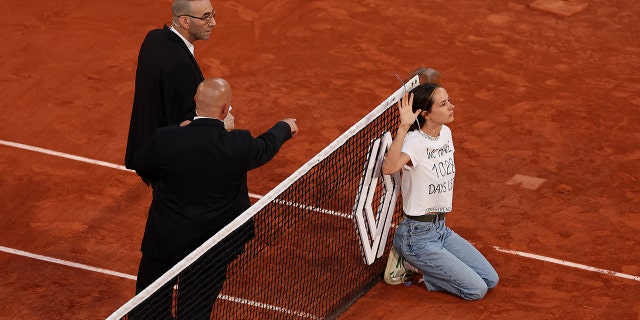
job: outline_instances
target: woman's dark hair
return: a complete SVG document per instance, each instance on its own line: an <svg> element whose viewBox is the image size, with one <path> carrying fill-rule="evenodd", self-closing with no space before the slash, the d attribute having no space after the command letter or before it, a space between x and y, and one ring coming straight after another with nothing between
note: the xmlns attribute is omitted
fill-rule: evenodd
<svg viewBox="0 0 640 320"><path fill-rule="evenodd" d="M418 86L411 90L413 97L412 111L414 112L419 109L423 111L431 112L433 103L433 96L436 89L441 86L437 84L426 83ZM417 129L425 123L425 119L420 113L415 121L411 126L409 130L411 131Z"/></svg>

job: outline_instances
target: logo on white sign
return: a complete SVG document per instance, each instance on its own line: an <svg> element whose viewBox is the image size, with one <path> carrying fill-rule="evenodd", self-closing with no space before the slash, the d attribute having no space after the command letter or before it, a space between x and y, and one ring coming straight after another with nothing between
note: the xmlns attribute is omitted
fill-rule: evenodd
<svg viewBox="0 0 640 320"><path fill-rule="evenodd" d="M390 175L383 175L381 168L385 153L393 140L389 132L385 132L382 137L372 141L368 155L368 160L359 184L359 192L354 204L354 213L365 261L368 265L372 264L375 260L383 255L399 191L400 172ZM377 205L375 211L373 205L375 200Z"/></svg>

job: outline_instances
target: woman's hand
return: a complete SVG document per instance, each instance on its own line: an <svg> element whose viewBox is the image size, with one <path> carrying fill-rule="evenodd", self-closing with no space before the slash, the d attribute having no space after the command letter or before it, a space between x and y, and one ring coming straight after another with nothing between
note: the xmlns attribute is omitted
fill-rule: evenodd
<svg viewBox="0 0 640 320"><path fill-rule="evenodd" d="M412 112L413 94L408 92L405 92L401 100L397 102L399 112L400 122L400 127L409 128L415 121L417 117L422 111L421 109L416 110L416 113Z"/></svg>

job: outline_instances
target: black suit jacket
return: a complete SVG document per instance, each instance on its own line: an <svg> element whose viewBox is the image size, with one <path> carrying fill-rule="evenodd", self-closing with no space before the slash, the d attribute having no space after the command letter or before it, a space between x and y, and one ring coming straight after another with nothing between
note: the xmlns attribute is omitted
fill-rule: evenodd
<svg viewBox="0 0 640 320"><path fill-rule="evenodd" d="M162 29L157 29L149 32L141 45L136 73L134 98L130 122L129 132L125 157L125 166L132 170L135 153L142 149L143 145L150 140L156 129L169 125L178 124L184 120L191 120L195 114L195 103L194 98L198 85L205 79L195 59L188 49L183 40L166 26Z"/></svg>
<svg viewBox="0 0 640 320"><path fill-rule="evenodd" d="M270 129L256 138L252 137L249 131L241 130L226 131L221 120L201 118L184 127L172 126L158 129L150 144L146 145L135 161L135 170L143 179L152 180L153 199L150 207L141 249L144 254L171 264L175 264L238 216L250 206L247 184L247 171L262 165L273 158L283 143L291 137L291 128L286 122L279 122Z"/></svg>

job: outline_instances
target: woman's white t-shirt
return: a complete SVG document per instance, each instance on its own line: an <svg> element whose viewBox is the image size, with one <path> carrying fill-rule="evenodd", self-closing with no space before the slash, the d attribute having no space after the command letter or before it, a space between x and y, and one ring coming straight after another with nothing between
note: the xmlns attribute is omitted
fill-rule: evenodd
<svg viewBox="0 0 640 320"><path fill-rule="evenodd" d="M401 151L410 157L412 166L404 165L402 172L402 179L401 186L404 210L407 215L416 216L431 212L450 212L452 208L452 199L455 173L454 148L451 131L447 126L443 125L440 134L436 139L416 130L407 133Z"/></svg>

